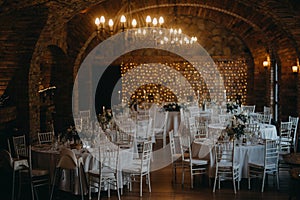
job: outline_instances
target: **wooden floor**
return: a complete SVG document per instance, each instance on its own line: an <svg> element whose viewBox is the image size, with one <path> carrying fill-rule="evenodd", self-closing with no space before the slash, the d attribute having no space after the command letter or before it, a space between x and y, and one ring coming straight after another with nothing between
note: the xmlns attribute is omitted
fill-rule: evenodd
<svg viewBox="0 0 300 200"><path fill-rule="evenodd" d="M252 189L248 190L246 178L242 180L240 189L235 195L233 192L232 182L225 182L221 184L221 190L217 189L215 193L212 192L212 185L209 186L207 178L199 176L196 177L194 181L194 189L190 188L189 174L187 174L183 188L181 184L181 171L177 170L177 183L173 185L172 180L171 165L157 171L151 172L151 180L152 192L148 193L148 187L144 182L143 189L143 197L139 198L139 184L134 182L133 191L129 191L125 186L123 195L121 196L121 200L192 200L196 199L201 200L230 200L234 199L249 200L265 199L276 200L292 199L300 199L300 183L290 179L289 171L280 173L280 190L277 190L273 183L273 177L269 177L263 193L260 192L261 186L261 180L255 179L251 182ZM2 182L0 189L0 199L2 200L10 199L10 183L6 184ZM55 199L60 200L67 200L80 199L80 196L77 196L60 191L57 194ZM111 197L107 198L107 192L104 190L101 194L101 199L110 199L112 200L117 199L116 191L111 191ZM40 200L49 199L47 188L43 191L39 191ZM30 199L29 191L22 191L21 199L25 200ZM97 195L95 192L92 199L97 200ZM88 199L87 194L84 199Z"/></svg>
<svg viewBox="0 0 300 200"><path fill-rule="evenodd" d="M300 187L290 180L288 172L283 172L280 177L280 182L281 186L279 192L273 185L273 178L269 176L268 186L267 184L263 193L260 192L261 184L261 180L253 180L252 189L248 191L247 180L242 179L240 190L235 194L233 193L232 182L225 182L221 184L221 189L216 191L214 194L212 191L212 186L207 185L209 180L196 177L194 188L192 190L190 187L189 177L187 177L183 189L180 183L172 184L171 169L171 165L158 171L152 172L151 176L152 192L149 194L147 185L143 184L143 197L139 198L139 185L137 182L133 187L133 191L129 191L126 187L124 193L121 197L122 200L172 200L192 200L196 199L201 200L230 200L235 199L248 200L261 199L280 200L289 199L290 195L293 199L297 199L296 195L298 192L298 200L300 197ZM75 196L60 192L56 199L80 199L79 196ZM117 199L117 195L115 191L111 191L111 198L107 198L107 192L101 192L101 199L110 199L112 200ZM180 170L177 174L178 182L182 179ZM93 200L97 199L97 195L96 192L93 196ZM86 195L85 199L88 199Z"/></svg>

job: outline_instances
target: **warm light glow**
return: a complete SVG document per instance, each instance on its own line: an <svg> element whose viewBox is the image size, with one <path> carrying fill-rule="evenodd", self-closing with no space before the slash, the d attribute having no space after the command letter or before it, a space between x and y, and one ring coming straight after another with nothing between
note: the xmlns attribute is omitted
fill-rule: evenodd
<svg viewBox="0 0 300 200"><path fill-rule="evenodd" d="M133 28L136 28L137 24L137 22L135 18L134 20L133 18L132 23Z"/></svg>
<svg viewBox="0 0 300 200"><path fill-rule="evenodd" d="M164 18L162 16L159 18L159 23L161 27L164 22Z"/></svg>
<svg viewBox="0 0 300 200"><path fill-rule="evenodd" d="M103 26L105 22L105 17L103 16L101 16L100 18L100 22Z"/></svg>
<svg viewBox="0 0 300 200"><path fill-rule="evenodd" d="M98 28L100 24L100 21L98 17L95 19L95 23Z"/></svg>
<svg viewBox="0 0 300 200"><path fill-rule="evenodd" d="M264 67L268 67L269 66L269 62L267 61L263 61L263 65Z"/></svg>
<svg viewBox="0 0 300 200"><path fill-rule="evenodd" d="M298 73L298 66L292 66L292 72L294 73Z"/></svg>
<svg viewBox="0 0 300 200"><path fill-rule="evenodd" d="M120 21L121 23L125 23L126 21L126 17L123 15L122 14Z"/></svg>
<svg viewBox="0 0 300 200"><path fill-rule="evenodd" d="M148 15L146 18L146 22L148 26L151 22L151 17Z"/></svg>
<svg viewBox="0 0 300 200"><path fill-rule="evenodd" d="M114 24L112 19L109 19L108 25L109 23L109 25L111 31Z"/></svg>
<svg viewBox="0 0 300 200"><path fill-rule="evenodd" d="M157 19L155 18L154 17L152 22L153 26L156 26L158 23Z"/></svg>

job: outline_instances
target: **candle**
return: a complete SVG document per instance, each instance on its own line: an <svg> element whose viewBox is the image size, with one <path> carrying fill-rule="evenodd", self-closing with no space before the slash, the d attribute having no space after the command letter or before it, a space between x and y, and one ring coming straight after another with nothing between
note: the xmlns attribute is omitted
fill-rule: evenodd
<svg viewBox="0 0 300 200"><path fill-rule="evenodd" d="M226 90L224 90L224 99L226 102Z"/></svg>
<svg viewBox="0 0 300 200"><path fill-rule="evenodd" d="M200 97L199 99L199 92L201 91L197 90L197 97L199 101Z"/></svg>
<svg viewBox="0 0 300 200"><path fill-rule="evenodd" d="M103 113L105 113L105 106L103 106Z"/></svg>
<svg viewBox="0 0 300 200"><path fill-rule="evenodd" d="M120 94L121 96L121 91L119 89L118 94L118 98L120 103L121 98Z"/></svg>

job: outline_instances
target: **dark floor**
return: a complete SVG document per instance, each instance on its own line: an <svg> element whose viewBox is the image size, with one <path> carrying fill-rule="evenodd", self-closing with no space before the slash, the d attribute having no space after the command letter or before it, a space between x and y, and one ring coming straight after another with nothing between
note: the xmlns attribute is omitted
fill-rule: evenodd
<svg viewBox="0 0 300 200"><path fill-rule="evenodd" d="M194 189L191 189L188 178L186 179L183 189L180 183L172 184L171 169L171 165L158 171L152 172L151 176L152 190L151 194L148 192L148 188L144 183L143 192L143 197L139 198L139 187L138 183L134 184L133 191L129 191L125 186L124 193L121 197L121 199L129 200L140 199L150 200L163 199L179 200L183 199L186 200L193 199L208 200L212 199L219 200L243 199L244 200L261 199L280 200L292 198L290 199L297 199L296 197L297 193L300 200L300 186L299 182L295 182L290 179L287 171L280 174L280 189L278 192L273 185L273 178L269 176L268 182L263 193L260 192L261 180L253 180L251 190L247 190L247 180L242 179L241 188L236 195L233 193L232 184L231 182L226 182L222 183L221 188L214 193L212 191L212 187L208 185L208 180L200 177L196 177ZM1 176L1 193L0 200L10 199L10 181L3 182L5 176ZM81 197L60 191L57 191L55 200L68 200L79 199ZM30 199L30 194L28 188L23 187L20 198L25 200ZM48 188L44 188L39 192L40 200L49 199L46 189ZM101 192L101 199L109 199L107 196L107 192ZM111 199L117 199L117 195L115 191L111 191ZM179 182L181 173L179 170L177 176ZM93 199L97 199L97 193L93 194ZM84 199L88 199L87 194Z"/></svg>
<svg viewBox="0 0 300 200"><path fill-rule="evenodd" d="M221 190L217 189L215 193L212 192L212 186L209 186L208 179L197 176L194 182L194 188L190 189L190 182L188 174L186 177L184 186L183 188L179 182L181 181L181 171L177 170L177 183L172 185L172 180L171 165L160 170L151 173L151 180L152 192L148 193L148 186L144 184L143 187L143 197L139 198L139 184L135 183L133 186L133 191L129 191L125 185L124 194L121 197L122 200L161 200L192 200L196 199L203 200L230 200L234 199L251 200L269 199L271 200L300 199L300 180L296 181L291 179L288 171L280 172L280 188L279 192L273 184L273 177L269 177L263 193L260 192L261 186L261 180L255 179L251 182L252 189L248 191L247 180L245 179L241 180L241 189L235 195L233 192L232 182L225 182L221 184ZM0 200L6 200L11 199L11 176L7 173L0 170ZM80 199L80 196L67 193L62 191L58 191L55 196L55 200L67 200ZM31 199L29 187L28 185L22 188L21 192L20 199L24 200ZM49 200L48 188L42 188L39 192L39 200ZM107 198L107 192L105 191L101 193L101 199L110 199L112 200L117 199L116 191L111 191L111 197ZM93 200L97 200L97 194L93 193ZM89 196L85 195L85 199L87 200Z"/></svg>

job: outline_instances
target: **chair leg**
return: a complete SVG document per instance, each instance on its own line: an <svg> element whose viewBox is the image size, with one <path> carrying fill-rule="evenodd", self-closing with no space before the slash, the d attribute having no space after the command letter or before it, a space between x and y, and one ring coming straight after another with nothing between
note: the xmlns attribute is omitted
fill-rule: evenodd
<svg viewBox="0 0 300 200"><path fill-rule="evenodd" d="M280 189L279 176L278 172L276 172L276 176L277 180L276 179L277 185L277 190L279 190Z"/></svg>
<svg viewBox="0 0 300 200"><path fill-rule="evenodd" d="M150 174L147 175L148 179L148 185L149 191L151 194L151 187Z"/></svg>
<svg viewBox="0 0 300 200"><path fill-rule="evenodd" d="M140 176L140 197L142 197L142 189L143 181L142 183L143 178L141 174Z"/></svg>
<svg viewBox="0 0 300 200"><path fill-rule="evenodd" d="M236 190L235 179L235 175L236 174L232 173L232 177L233 185L234 192L236 195Z"/></svg>
<svg viewBox="0 0 300 200"><path fill-rule="evenodd" d="M82 183L81 170L80 171L81 167L79 165L78 170L79 181L80 189L81 199L84 200L84 197L83 192L84 194Z"/></svg>
<svg viewBox="0 0 300 200"><path fill-rule="evenodd" d="M59 179L58 180L60 179L60 169L56 168L55 171L53 180L51 192L50 196L50 200L54 199L53 198L54 190L56 185L56 181L57 173L59 175Z"/></svg>
<svg viewBox="0 0 300 200"><path fill-rule="evenodd" d="M217 168L216 170L214 182L213 191L214 193L215 191L216 186L217 182L216 184L217 180Z"/></svg>
<svg viewBox="0 0 300 200"><path fill-rule="evenodd" d="M13 175L12 180L13 178L12 183L12 192L11 199L14 200L15 198L14 194L15 196L14 192L15 193L14 189L15 191L15 170L13 170Z"/></svg>
<svg viewBox="0 0 300 200"><path fill-rule="evenodd" d="M261 192L265 191L264 190L264 187L266 174L265 169L263 172L263 176L262 185Z"/></svg>

